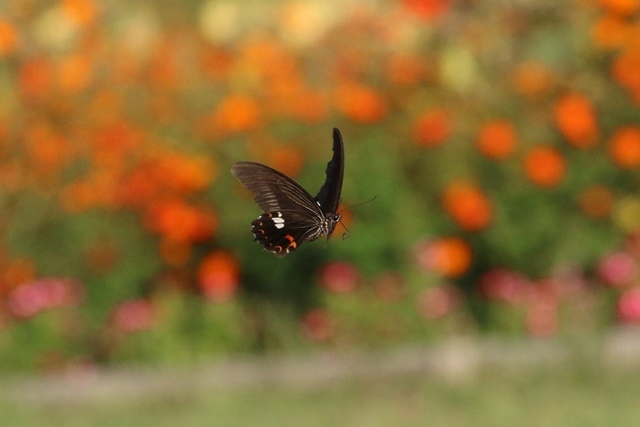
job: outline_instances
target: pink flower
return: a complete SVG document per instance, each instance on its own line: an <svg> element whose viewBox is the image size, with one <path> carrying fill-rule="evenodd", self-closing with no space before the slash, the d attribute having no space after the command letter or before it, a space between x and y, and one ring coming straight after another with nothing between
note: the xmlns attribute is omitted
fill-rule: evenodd
<svg viewBox="0 0 640 427"><path fill-rule="evenodd" d="M637 262L628 252L615 252L604 257L598 264L598 274L603 281L609 285L617 287L625 285L633 281L637 273Z"/></svg>
<svg viewBox="0 0 640 427"><path fill-rule="evenodd" d="M357 287L359 279L359 275L358 272L354 266L345 262L332 262L325 266L320 273L320 281L323 287L329 291L337 293L346 293L353 292Z"/></svg>
<svg viewBox="0 0 640 427"><path fill-rule="evenodd" d="M552 335L557 330L558 322L557 312L558 306L558 302L553 291L548 285L548 283L543 283L531 289L527 306L526 323L527 330L534 336L541 337Z"/></svg>
<svg viewBox="0 0 640 427"><path fill-rule="evenodd" d="M498 268L487 272L479 279L479 287L482 294L487 298L491 300L506 302L512 304L516 304L523 301L530 287L530 283L528 279L518 273L504 269Z"/></svg>
<svg viewBox="0 0 640 427"><path fill-rule="evenodd" d="M458 307L461 300L460 292L455 286L448 284L433 287L421 292L418 298L418 309L421 315L427 319L437 319L445 316L451 313Z"/></svg>
<svg viewBox="0 0 640 427"><path fill-rule="evenodd" d="M75 281L71 279L57 278L43 278L23 284L14 289L9 295L7 299L7 306L9 313L18 318L26 318L31 317L43 311L64 306L70 306L76 304L81 297L81 290L79 284Z"/></svg>
<svg viewBox="0 0 640 427"><path fill-rule="evenodd" d="M623 293L620 296L617 303L617 312L619 320L625 323L636 323L640 322L640 289L634 288Z"/></svg>
<svg viewBox="0 0 640 427"><path fill-rule="evenodd" d="M332 337L334 333L334 326L326 310L318 308L310 311L303 317L302 322L303 329L310 338L315 341L326 341Z"/></svg>
<svg viewBox="0 0 640 427"><path fill-rule="evenodd" d="M124 302L117 306L111 314L111 323L116 329L127 333L141 331L149 329L155 321L155 311L152 302L146 299L137 299Z"/></svg>
<svg viewBox="0 0 640 427"><path fill-rule="evenodd" d="M565 267L554 272L552 276L539 282L539 285L548 286L558 299L562 299L567 298L585 291L588 287L586 279L582 271L576 268L569 267Z"/></svg>

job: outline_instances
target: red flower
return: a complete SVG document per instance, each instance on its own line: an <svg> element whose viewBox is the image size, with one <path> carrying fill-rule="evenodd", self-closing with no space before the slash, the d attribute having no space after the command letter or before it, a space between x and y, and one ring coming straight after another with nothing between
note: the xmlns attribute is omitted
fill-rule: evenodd
<svg viewBox="0 0 640 427"><path fill-rule="evenodd" d="M316 341L325 341L333 336L335 328L327 312L322 309L314 309L307 313L302 320L302 325L304 330L310 338Z"/></svg>
<svg viewBox="0 0 640 427"><path fill-rule="evenodd" d="M516 272L498 268L487 272L480 278L479 285L480 290L483 295L490 300L501 301L513 304L517 304L523 301L527 294L530 287L528 279Z"/></svg>
<svg viewBox="0 0 640 427"><path fill-rule="evenodd" d="M552 334L556 331L558 324L557 310L558 302L548 286L538 286L532 289L527 307L526 326L528 330L533 336L540 337L548 336Z"/></svg>
<svg viewBox="0 0 640 427"><path fill-rule="evenodd" d="M425 290L418 296L418 309L421 315L427 319L437 319L446 316L455 310L459 305L461 298L460 291L452 285L447 284Z"/></svg>
<svg viewBox="0 0 640 427"><path fill-rule="evenodd" d="M111 315L111 324L120 331L128 333L141 331L149 329L155 321L155 312L154 307L151 301L144 299L137 299L124 302L117 306L113 311Z"/></svg>
<svg viewBox="0 0 640 427"><path fill-rule="evenodd" d="M624 292L619 298L617 304L617 311L619 319L623 322L628 323L636 323L640 322L640 289L635 289Z"/></svg>
<svg viewBox="0 0 640 427"><path fill-rule="evenodd" d="M358 272L354 266L345 262L335 262L325 265L320 274L320 281L323 287L329 291L337 293L348 293L354 291L357 287L359 279L359 275Z"/></svg>
<svg viewBox="0 0 640 427"><path fill-rule="evenodd" d="M622 286L630 283L636 277L637 271L637 262L628 252L617 252L608 255L601 259L598 265L598 274L603 281L609 285L614 286Z"/></svg>

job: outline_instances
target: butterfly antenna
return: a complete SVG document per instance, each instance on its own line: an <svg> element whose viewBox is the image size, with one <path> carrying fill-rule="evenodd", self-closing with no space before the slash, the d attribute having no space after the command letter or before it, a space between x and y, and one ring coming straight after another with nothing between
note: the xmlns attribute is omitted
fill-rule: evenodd
<svg viewBox="0 0 640 427"><path fill-rule="evenodd" d="M346 210L348 210L358 206L362 206L363 205L374 201L377 197L377 195L371 199L364 202L359 203L352 205L349 206L342 209L337 213L340 213Z"/></svg>

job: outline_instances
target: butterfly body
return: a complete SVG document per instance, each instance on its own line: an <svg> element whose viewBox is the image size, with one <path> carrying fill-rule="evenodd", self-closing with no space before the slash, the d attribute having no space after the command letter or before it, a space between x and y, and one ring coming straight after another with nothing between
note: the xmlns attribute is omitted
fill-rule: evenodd
<svg viewBox="0 0 640 427"><path fill-rule="evenodd" d="M330 237L341 218L337 212L343 179L344 159L342 138L337 128L333 130L333 156L326 169L326 179L317 196L313 197L303 188L289 177L265 165L251 162L236 162L230 171L253 195L255 201L264 212L251 223L251 230L256 241L264 246L265 250L274 253L277 257L282 257L296 249L305 241L312 241L323 236Z"/></svg>

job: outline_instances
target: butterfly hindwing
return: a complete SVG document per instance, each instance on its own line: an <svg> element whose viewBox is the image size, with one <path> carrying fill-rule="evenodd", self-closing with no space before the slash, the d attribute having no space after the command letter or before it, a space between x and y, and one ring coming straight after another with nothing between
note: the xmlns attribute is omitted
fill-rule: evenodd
<svg viewBox="0 0 640 427"><path fill-rule="evenodd" d="M277 257L282 257L296 249L303 242L307 240L316 232L317 226L310 226L312 220L293 211L288 211L282 212L265 212L251 223L251 231L254 236L254 240L264 246L267 251L274 253Z"/></svg>

